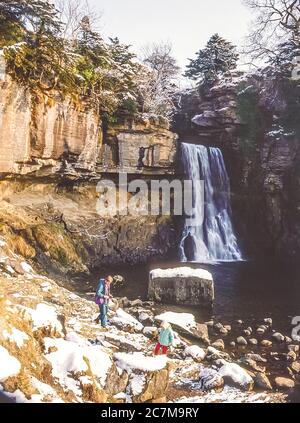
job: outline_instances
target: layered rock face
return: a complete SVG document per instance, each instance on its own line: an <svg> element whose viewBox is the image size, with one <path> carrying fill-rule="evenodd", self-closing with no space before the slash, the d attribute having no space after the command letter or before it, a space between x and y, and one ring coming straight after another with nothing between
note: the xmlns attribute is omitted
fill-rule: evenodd
<svg viewBox="0 0 300 423"><path fill-rule="evenodd" d="M180 101L181 107L175 119L174 130L178 131L181 141L192 142L221 148L223 153L230 177L232 190L232 201L235 223L246 256L251 257L265 253L265 257L274 257L278 260L297 263L300 253L299 185L300 147L299 136L296 126L289 122L297 111L295 104L299 94L296 88L290 99L282 78L270 71L269 74L261 73L246 75L239 73L229 74L212 88L202 92L192 91L184 93Z"/></svg>
<svg viewBox="0 0 300 423"><path fill-rule="evenodd" d="M107 129L104 141L101 117L93 110L82 103L75 105L69 100L62 101L43 98L33 98L26 89L16 84L8 75L0 79L0 131L1 135L0 154L0 174L33 174L37 176L46 176L58 173L68 176L74 177L89 173L115 172L120 171L134 173L174 173L174 159L176 152L176 135L170 131L168 122L161 118L146 117L116 125ZM143 158L140 154L140 148L145 149Z"/></svg>
<svg viewBox="0 0 300 423"><path fill-rule="evenodd" d="M127 122L121 125L115 125L107 129L104 143L101 149L100 156L99 170L103 172L115 172L116 169L121 172L133 173L156 174L170 174L174 173L174 159L176 154L177 142L177 135L169 131L169 122L163 118L150 116L137 119L133 122Z"/></svg>
<svg viewBox="0 0 300 423"><path fill-rule="evenodd" d="M100 119L97 114L81 105L81 110L77 109L68 101L50 104L44 99L34 100L27 90L19 86L7 76L4 81L0 81L0 131L1 135L0 154L0 174L30 174L34 173L38 176L63 171L67 161L74 165L74 169L89 171L95 168L101 141Z"/></svg>
<svg viewBox="0 0 300 423"><path fill-rule="evenodd" d="M118 196L118 172L129 172L132 178L145 180L148 184L153 177L174 173L174 163L176 152L176 134L170 131L168 122L161 118L146 116L103 129L100 115L82 103L75 105L69 100L62 101L33 96L28 90L18 85L8 76L0 72L0 178L4 181L0 188L1 208L3 212L3 223L8 232L4 234L11 239L18 236L19 242L27 246L23 253L37 259L44 268L51 269L81 271L89 267L108 265L143 263L151 259L165 257L175 246L175 238L172 220L165 217L145 215L111 216L97 212L96 207L99 196L96 185L102 178L114 180ZM10 218L6 218L8 207Z"/></svg>

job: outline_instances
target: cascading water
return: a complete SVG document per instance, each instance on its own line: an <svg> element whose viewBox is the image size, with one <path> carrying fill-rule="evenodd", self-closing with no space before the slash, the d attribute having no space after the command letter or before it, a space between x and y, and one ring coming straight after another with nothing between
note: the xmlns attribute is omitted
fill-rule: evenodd
<svg viewBox="0 0 300 423"><path fill-rule="evenodd" d="M200 222L203 221L202 225L195 225L191 226L190 219L186 219L180 247L181 261L237 261L242 260L242 255L233 229L232 220L232 215L230 201L230 188L229 179L221 150L217 148L208 148L204 146L184 143L182 145L182 160L186 178L190 180L194 183L198 180L202 180L204 184L204 208L202 204L203 198L203 194L193 188L193 219Z"/></svg>

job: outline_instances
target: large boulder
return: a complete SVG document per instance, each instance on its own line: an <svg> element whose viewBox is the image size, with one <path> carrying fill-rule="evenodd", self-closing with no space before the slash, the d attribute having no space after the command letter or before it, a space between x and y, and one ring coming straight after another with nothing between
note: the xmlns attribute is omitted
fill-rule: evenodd
<svg viewBox="0 0 300 423"><path fill-rule="evenodd" d="M157 402L161 402L162 398L166 402L165 398L169 382L169 371L168 360L166 356L151 357L146 356L141 353L125 354L127 353L116 353L114 356L118 367L129 374L129 384L127 387L126 392L131 395L133 403Z"/></svg>
<svg viewBox="0 0 300 423"><path fill-rule="evenodd" d="M194 315L187 313L166 312L155 317L155 321L160 322L160 323L164 321L169 322L176 331L185 337L186 337L200 341L206 345L210 344L208 329L207 324L200 324L195 321Z"/></svg>
<svg viewBox="0 0 300 423"><path fill-rule="evenodd" d="M150 299L157 302L178 304L185 305L193 305L212 306L214 299L214 284L212 275L207 271L203 269L194 269L187 267L181 267L183 268L165 269L158 269L150 271L150 276L148 294Z"/></svg>
<svg viewBox="0 0 300 423"><path fill-rule="evenodd" d="M226 384L235 386L239 388L247 391L253 389L254 382L251 376L242 368L238 365L234 363L225 363L219 371L219 375L223 378Z"/></svg>

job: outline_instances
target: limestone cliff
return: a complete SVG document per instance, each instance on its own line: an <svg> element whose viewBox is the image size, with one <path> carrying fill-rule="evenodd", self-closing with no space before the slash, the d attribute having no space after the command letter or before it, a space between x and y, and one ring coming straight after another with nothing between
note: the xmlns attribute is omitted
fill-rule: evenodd
<svg viewBox="0 0 300 423"><path fill-rule="evenodd" d="M16 84L9 76L4 74L0 80L0 132L1 136L0 151L0 174L16 174L42 176L57 174L76 177L88 173L100 174L106 172L114 173L120 171L134 173L172 173L176 148L176 135L169 130L169 123L163 118L148 116L141 116L136 119L122 122L103 129L101 117L97 112L81 102L75 103L69 99L63 101L31 94L27 89ZM144 165L142 171L138 167L140 147L145 149Z"/></svg>
<svg viewBox="0 0 300 423"><path fill-rule="evenodd" d="M82 103L76 104L70 100L49 99L31 94L28 90L18 85L5 73L0 80L0 173L1 221L0 232L10 239L18 238L18 248L36 260L46 269L79 271L101 265L132 264L165 257L175 248L175 238L172 220L155 216L113 216L109 218L99 215L96 211L98 195L96 187L98 180L110 178L117 182L117 173L122 172L130 173L133 178L142 178L147 181L151 178L174 173L174 163L176 152L176 134L169 130L169 124L165 119L151 116L140 116L135 120L128 120L108 126L103 124L100 115Z"/></svg>

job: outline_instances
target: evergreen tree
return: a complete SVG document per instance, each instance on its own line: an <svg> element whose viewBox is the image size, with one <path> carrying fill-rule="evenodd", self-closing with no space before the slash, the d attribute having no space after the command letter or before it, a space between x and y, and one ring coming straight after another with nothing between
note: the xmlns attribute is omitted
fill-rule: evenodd
<svg viewBox="0 0 300 423"><path fill-rule="evenodd" d="M54 89L58 89L62 92L75 90L75 81L71 70L72 64L71 56L68 54L60 37L61 25L57 17L57 12L53 4L47 1L41 0L34 0L4 1L0 0L0 22L1 28L0 35L0 47L3 47L7 63L7 70L19 82L27 85L35 92L43 92L49 95Z"/></svg>
<svg viewBox="0 0 300 423"><path fill-rule="evenodd" d="M300 57L300 36L295 36L290 39L286 41L279 44L274 52L274 56L270 57L268 61L275 69L278 72L284 77L291 78L294 68L297 62L299 62L298 58Z"/></svg>
<svg viewBox="0 0 300 423"><path fill-rule="evenodd" d="M221 37L217 34L214 34L209 40L204 49L200 50L196 53L196 59L189 59L191 62L187 65L187 69L185 73L185 76L200 83L204 82L206 84L213 84L219 76L227 72L236 68L239 57L236 51L236 47Z"/></svg>
<svg viewBox="0 0 300 423"><path fill-rule="evenodd" d="M58 34L61 29L61 25L58 19L58 15L54 5L47 1L41 0L19 0L15 1L5 0L0 0L0 26L1 30L0 35L0 47L6 46L13 43L23 40L26 36L32 36L34 32L41 31L41 26L46 34L54 36Z"/></svg>

